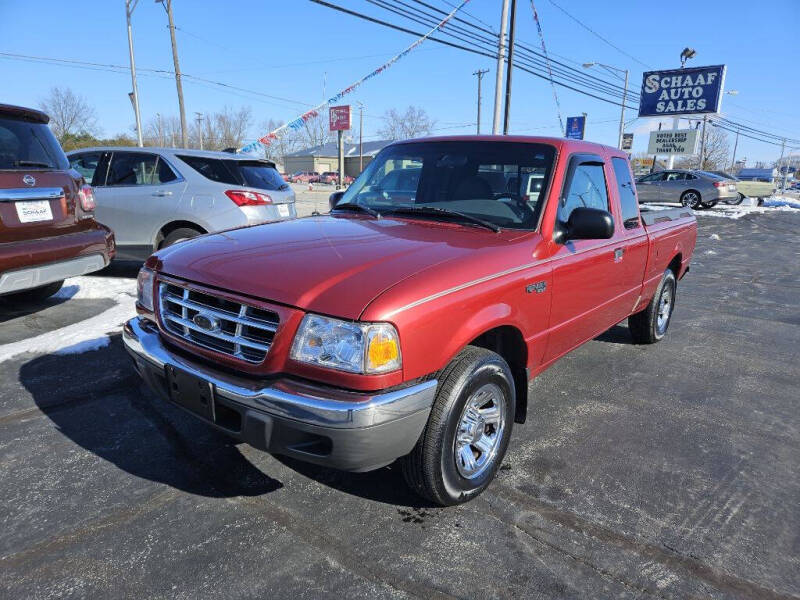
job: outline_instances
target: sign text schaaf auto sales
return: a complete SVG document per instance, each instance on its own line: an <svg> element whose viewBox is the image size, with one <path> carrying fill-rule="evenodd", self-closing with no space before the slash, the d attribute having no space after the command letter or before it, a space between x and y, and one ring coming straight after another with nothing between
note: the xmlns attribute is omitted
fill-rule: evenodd
<svg viewBox="0 0 800 600"><path fill-rule="evenodd" d="M711 66L660 71L644 72L643 77L639 114L640 117L656 117L719 112L726 67L722 65Z"/></svg>

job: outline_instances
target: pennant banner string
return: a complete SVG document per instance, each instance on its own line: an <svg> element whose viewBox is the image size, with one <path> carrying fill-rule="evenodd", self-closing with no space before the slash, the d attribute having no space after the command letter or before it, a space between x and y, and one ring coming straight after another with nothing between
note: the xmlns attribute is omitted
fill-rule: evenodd
<svg viewBox="0 0 800 600"><path fill-rule="evenodd" d="M259 144L268 146L275 140L292 131L298 130L309 120L318 116L320 110L327 106L333 105L352 92L365 82L386 70L398 61L406 56L425 41L433 34L443 28L451 19L469 0L462 0L458 5L428 32L391 59L324 102L307 111L301 115L270 132L253 142L237 150L237 152L246 153L256 150Z"/></svg>

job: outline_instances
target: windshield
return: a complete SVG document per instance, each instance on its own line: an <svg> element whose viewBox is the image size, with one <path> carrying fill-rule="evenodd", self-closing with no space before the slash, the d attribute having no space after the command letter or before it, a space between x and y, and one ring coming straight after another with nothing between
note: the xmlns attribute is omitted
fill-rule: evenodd
<svg viewBox="0 0 800 600"><path fill-rule="evenodd" d="M55 169L64 170L69 168L69 164L58 142L46 124L11 118L0 117L0 169L5 170Z"/></svg>
<svg viewBox="0 0 800 600"><path fill-rule="evenodd" d="M425 142L393 145L380 152L356 181L344 194L337 205L358 204L383 214L390 214L394 211L413 218L408 209L435 208L459 213L482 220L502 228L536 229L554 161L555 147L543 144L479 141L454 141L450 142ZM419 218L437 219L436 211L418 210Z"/></svg>

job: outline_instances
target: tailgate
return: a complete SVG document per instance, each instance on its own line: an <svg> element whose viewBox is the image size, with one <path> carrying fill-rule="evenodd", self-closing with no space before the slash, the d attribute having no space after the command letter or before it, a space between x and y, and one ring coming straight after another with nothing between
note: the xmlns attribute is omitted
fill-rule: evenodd
<svg viewBox="0 0 800 600"><path fill-rule="evenodd" d="M32 239L39 239L71 233L80 229L77 201L78 182L65 171L15 171L0 171L0 242L11 242Z"/></svg>

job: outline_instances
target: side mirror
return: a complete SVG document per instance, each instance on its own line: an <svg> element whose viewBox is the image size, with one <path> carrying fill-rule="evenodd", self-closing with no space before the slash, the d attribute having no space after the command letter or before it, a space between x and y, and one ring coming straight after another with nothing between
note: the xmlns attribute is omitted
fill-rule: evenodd
<svg viewBox="0 0 800 600"><path fill-rule="evenodd" d="M342 197L345 191L341 190L340 191L336 191L332 193L329 197L329 205L330 209L334 209L336 205Z"/></svg>
<svg viewBox="0 0 800 600"><path fill-rule="evenodd" d="M614 233L614 223L612 215L607 211L595 208L579 207L572 211L566 224L559 221L555 230L554 241L563 244L570 240L589 239L610 239Z"/></svg>

